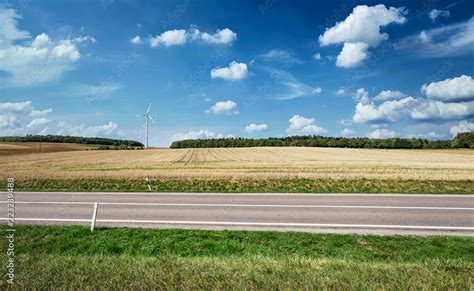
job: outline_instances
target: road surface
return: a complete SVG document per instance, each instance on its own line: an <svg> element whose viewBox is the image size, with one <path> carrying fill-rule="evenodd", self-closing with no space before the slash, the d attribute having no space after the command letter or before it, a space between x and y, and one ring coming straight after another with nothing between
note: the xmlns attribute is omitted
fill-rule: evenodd
<svg viewBox="0 0 474 291"><path fill-rule="evenodd" d="M70 192L15 192L15 210L16 224L68 225L73 224L90 225L95 201L98 202L98 209L96 227L105 226L154 227L167 228L268 230L343 233L440 235L455 235L474 236L474 196L458 195L407 195L369 194L261 194L177 193L92 193ZM0 200L6 210L7 193L2 192ZM7 223L5 217L1 223Z"/></svg>

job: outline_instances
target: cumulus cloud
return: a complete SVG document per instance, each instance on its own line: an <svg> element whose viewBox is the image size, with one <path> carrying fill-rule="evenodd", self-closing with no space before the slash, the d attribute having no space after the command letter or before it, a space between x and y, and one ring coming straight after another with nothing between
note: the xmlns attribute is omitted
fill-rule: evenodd
<svg viewBox="0 0 474 291"><path fill-rule="evenodd" d="M450 133L454 136L455 136L460 133L467 132L473 132L474 130L474 123L464 120L465 121L460 121L459 124L455 125L450 128Z"/></svg>
<svg viewBox="0 0 474 291"><path fill-rule="evenodd" d="M451 103L446 103L438 101L433 101L429 100L418 103L420 104L411 110L410 114L413 119L418 120L448 120L466 118L474 116L474 101L469 102Z"/></svg>
<svg viewBox="0 0 474 291"><path fill-rule="evenodd" d="M447 102L454 101L467 101L474 100L474 80L471 76L462 75L462 76L444 80L445 81L434 82L427 84L422 85L421 92L429 98Z"/></svg>
<svg viewBox="0 0 474 291"><path fill-rule="evenodd" d="M85 42L95 42L95 39L89 36L82 36L55 41L51 39L47 34L43 33L39 34L31 41L25 41L21 43L16 43L30 38L30 33L17 29L18 21L21 17L12 9L0 9L1 22L0 35L0 71L5 71L8 75L1 78L6 87L18 87L22 86L35 85L54 80L60 77L66 72L74 68L74 64L80 59L81 55L79 49L79 45Z"/></svg>
<svg viewBox="0 0 474 291"><path fill-rule="evenodd" d="M191 139L205 139L224 138L229 138L234 137L230 134L226 135L221 133L216 133L207 129L203 129L196 131L191 129L184 133L177 133L172 136L171 140L173 141L177 141Z"/></svg>
<svg viewBox="0 0 474 291"><path fill-rule="evenodd" d="M351 43L347 42L343 44L343 49L337 57L336 62L336 66L344 68L352 68L357 66L361 64L363 60L367 59L367 55L368 44L363 42Z"/></svg>
<svg viewBox="0 0 474 291"><path fill-rule="evenodd" d="M345 90L342 88L341 88L337 90L336 93L338 95L345 95Z"/></svg>
<svg viewBox="0 0 474 291"><path fill-rule="evenodd" d="M244 130L245 132L250 133L262 131L268 129L268 128L267 124L258 124L252 123L248 125L247 125Z"/></svg>
<svg viewBox="0 0 474 291"><path fill-rule="evenodd" d="M323 90L319 87L315 87L312 91L313 94L320 94L322 91Z"/></svg>
<svg viewBox="0 0 474 291"><path fill-rule="evenodd" d="M344 129L340 131L340 134L343 136L349 136L357 134L357 132L353 130L346 128L344 128Z"/></svg>
<svg viewBox="0 0 474 291"><path fill-rule="evenodd" d="M314 135L327 133L327 130L315 124L315 119L313 118L306 118L302 116L298 115L295 115L288 120L290 124L287 130L288 135Z"/></svg>
<svg viewBox="0 0 474 291"><path fill-rule="evenodd" d="M57 122L56 126L50 128L46 127L53 121L45 116L53 111L52 108L41 110L34 109L31 101L26 101L24 102L18 102L14 103L10 102L6 103L0 103L0 135L14 135L37 134L60 134L65 135L88 136L94 137L99 136L123 136L124 134L118 128L117 124L112 122L102 125L87 126L83 124L79 125L70 125L63 121Z"/></svg>
<svg viewBox="0 0 474 291"><path fill-rule="evenodd" d="M26 101L24 102L20 102L14 103L10 102L4 103L0 103L0 128L17 128L21 126L21 120L27 116L33 109L31 101Z"/></svg>
<svg viewBox="0 0 474 291"><path fill-rule="evenodd" d="M442 10L434 9L430 11L428 15L429 17L432 21L434 23L438 17L448 17L450 16L450 12L446 10Z"/></svg>
<svg viewBox="0 0 474 291"><path fill-rule="evenodd" d="M373 98L375 100L382 100L382 101L386 100L401 99L406 97L406 94L403 93L399 91L383 90L378 95Z"/></svg>
<svg viewBox="0 0 474 291"><path fill-rule="evenodd" d="M337 58L336 64L338 67L349 68L360 65L368 56L367 51L368 47L377 47L382 41L387 40L389 36L385 33L381 33L380 29L392 23L401 24L406 21L404 8L396 8L392 7L388 8L382 4L372 6L360 5L355 7L350 15L343 21L337 23L332 27L327 29L323 34L319 36L319 41L320 45L325 46L344 43L343 49Z"/></svg>
<svg viewBox="0 0 474 291"><path fill-rule="evenodd" d="M182 29L176 30L170 30L162 33L162 34L152 37L150 37L149 42L151 47L155 47L161 44L166 46L170 46L183 45L185 44L188 38L188 36L186 32L187 31Z"/></svg>
<svg viewBox="0 0 474 291"><path fill-rule="evenodd" d="M321 60L321 54L320 53L316 53L311 57L315 60Z"/></svg>
<svg viewBox="0 0 474 291"><path fill-rule="evenodd" d="M197 36L196 35L197 32L198 34L202 40L206 43L217 44L229 44L237 40L237 34L228 28L221 29L223 30L217 29L214 34L210 34L205 32L201 33L198 32L200 31L193 31L193 36Z"/></svg>
<svg viewBox="0 0 474 291"><path fill-rule="evenodd" d="M140 44L142 43L141 38L140 36L136 36L132 38L131 37L130 42L133 44Z"/></svg>
<svg viewBox="0 0 474 291"><path fill-rule="evenodd" d="M206 111L207 113L222 114L239 114L239 112L235 109L237 109L237 105L234 101L228 100L227 101L223 101L217 102L210 108Z"/></svg>
<svg viewBox="0 0 474 291"><path fill-rule="evenodd" d="M353 96L353 99L357 102L364 104L368 104L370 100L369 97L368 92L363 88L359 88Z"/></svg>
<svg viewBox="0 0 474 291"><path fill-rule="evenodd" d="M159 35L153 36L149 38L149 43L151 47L156 47L160 45L169 46L181 46L190 41L199 41L203 43L220 45L225 44L231 44L237 40L237 34L228 28L221 29L217 29L215 33L202 32L198 29L195 26L187 30L183 29L177 29L169 30L164 32ZM140 36L137 36L130 41L133 40Z"/></svg>
<svg viewBox="0 0 474 291"><path fill-rule="evenodd" d="M390 138L394 138L396 135L395 131L383 128L384 129L377 129L372 132L371 131L368 135L369 138L379 139Z"/></svg>
<svg viewBox="0 0 474 291"><path fill-rule="evenodd" d="M357 123L365 123L388 122L394 122L398 120L409 112L413 105L417 101L412 97L407 97L400 100L387 101L377 106L373 102L367 104L361 103L357 103L355 113L353 117L353 121Z"/></svg>
<svg viewBox="0 0 474 291"><path fill-rule="evenodd" d="M211 70L211 77L214 78L222 78L226 80L240 80L246 78L248 74L247 64L243 63L238 63L234 61L229 64L229 67L219 68L215 68Z"/></svg>

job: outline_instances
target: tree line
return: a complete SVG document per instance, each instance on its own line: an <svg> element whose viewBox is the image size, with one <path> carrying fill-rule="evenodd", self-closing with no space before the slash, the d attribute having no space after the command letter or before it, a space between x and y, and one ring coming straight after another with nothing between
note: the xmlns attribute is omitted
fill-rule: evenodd
<svg viewBox="0 0 474 291"><path fill-rule="evenodd" d="M0 142L39 142L62 143L91 144L95 144L99 145L110 146L143 147L144 145L141 143L136 141L130 140L124 140L107 138L91 137L68 136L58 135L28 135L24 136L6 136L0 137Z"/></svg>
<svg viewBox="0 0 474 291"><path fill-rule="evenodd" d="M343 137L307 136L293 136L277 138L276 137L259 139L247 138L229 138L207 139L193 139L176 141L171 144L170 148L206 148L229 147L310 147L327 147L350 148L369 148L392 149L439 149L462 148L474 148L474 132L461 133L451 140L432 140L416 138L397 138L375 139L364 137L349 138Z"/></svg>

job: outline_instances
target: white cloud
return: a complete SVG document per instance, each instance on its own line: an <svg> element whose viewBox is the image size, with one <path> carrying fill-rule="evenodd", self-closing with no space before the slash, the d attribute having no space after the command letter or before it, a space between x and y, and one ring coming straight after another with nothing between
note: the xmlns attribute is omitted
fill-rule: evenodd
<svg viewBox="0 0 474 291"><path fill-rule="evenodd" d="M61 93L62 96L73 97L77 97L86 98L87 101L91 101L101 99L105 99L111 96L115 92L123 88L122 84L117 83L106 82L98 85L82 84L74 85L69 88Z"/></svg>
<svg viewBox="0 0 474 291"><path fill-rule="evenodd" d="M237 109L237 105L234 101L228 100L227 101L223 101L217 102L210 108L205 112L209 113L220 114L226 113L224 114L239 114L239 112L235 109Z"/></svg>
<svg viewBox="0 0 474 291"><path fill-rule="evenodd" d="M270 97L274 99L283 100L288 100L304 96L308 96L311 95L314 88L302 82L297 79L289 72L285 70L268 67L264 68L270 73L270 78L276 81L274 85L272 84L271 88L275 90L270 93Z"/></svg>
<svg viewBox="0 0 474 291"><path fill-rule="evenodd" d="M355 7L350 15L343 21L338 23L333 27L326 29L323 35L319 36L319 41L321 45L326 46L331 44L335 44L347 42L363 42L375 47L382 41L388 39L388 34L380 32L380 28L392 23L402 24L406 21L404 14L406 13L403 8L397 8L391 7L387 9L382 3L378 5L372 6L360 5Z"/></svg>
<svg viewBox="0 0 474 291"><path fill-rule="evenodd" d="M44 118L36 118L38 119L33 119L27 126L27 128L37 128L45 125L51 122L51 120Z"/></svg>
<svg viewBox="0 0 474 291"><path fill-rule="evenodd" d="M451 103L445 103L438 101L433 101L428 101L420 102L420 104L411 110L410 114L413 119L418 120L447 120L465 118L469 117L474 116L474 101L469 102Z"/></svg>
<svg viewBox="0 0 474 291"><path fill-rule="evenodd" d="M49 109L41 110L35 110L33 109L29 114L29 116L33 118L37 118L42 117L52 112L53 111L52 108L47 108Z"/></svg>
<svg viewBox="0 0 474 291"><path fill-rule="evenodd" d="M289 119L290 126L288 127L287 131L288 135L314 135L327 133L327 130L315 124L315 119L313 118L306 118L302 116L298 115L295 115Z"/></svg>
<svg viewBox="0 0 474 291"><path fill-rule="evenodd" d="M438 17L448 17L450 16L450 12L446 10L441 10L433 9L433 11L432 9L428 15L429 17L433 22L434 23Z"/></svg>
<svg viewBox="0 0 474 291"><path fill-rule="evenodd" d="M22 31L18 29L18 20L22 19L21 15L17 14L15 10L11 9L0 9L0 45L9 45L12 41L26 39L30 38L30 34L26 31Z"/></svg>
<svg viewBox="0 0 474 291"><path fill-rule="evenodd" d="M353 130L346 128L344 128L344 129L340 131L340 134L343 136L350 136L356 134L357 134L357 132Z"/></svg>
<svg viewBox="0 0 474 291"><path fill-rule="evenodd" d="M237 34L228 28L221 29L217 29L215 33L213 34L208 33L199 31L199 29L193 27L188 30L182 29L177 29L169 30L164 32L159 35L155 36L149 38L149 43L151 47L156 47L161 44L167 46L181 46L190 41L200 41L204 43L213 44L231 44L237 40ZM137 36L130 41L136 38L140 36Z"/></svg>
<svg viewBox="0 0 474 291"><path fill-rule="evenodd" d="M385 129L377 129L370 133L368 135L369 138L379 139L390 138L394 138L396 135L395 131L394 131L387 129L383 128Z"/></svg>
<svg viewBox="0 0 474 291"><path fill-rule="evenodd" d="M141 38L140 36L136 36L132 38L131 37L130 42L133 44L140 44L142 43Z"/></svg>
<svg viewBox="0 0 474 291"><path fill-rule="evenodd" d="M336 93L338 95L345 95L345 90L342 88L341 88L337 90Z"/></svg>
<svg viewBox="0 0 474 291"><path fill-rule="evenodd" d="M343 126L352 126L353 122L352 119L338 119L340 120L335 121L339 124Z"/></svg>
<svg viewBox="0 0 474 291"><path fill-rule="evenodd" d="M204 139L225 138L229 138L234 136L230 135L227 135L219 133L216 133L212 131L206 129L198 130L200 131L195 131L191 129L187 132L183 133L177 133L172 136L171 140L173 141L177 141L191 139Z"/></svg>
<svg viewBox="0 0 474 291"><path fill-rule="evenodd" d="M452 101L467 101L474 100L474 80L471 76L462 75L462 76L437 82L433 82L429 84L424 84L421 88L421 92L425 94L429 98L447 102Z"/></svg>
<svg viewBox="0 0 474 291"><path fill-rule="evenodd" d="M291 51L274 49L262 55L263 59L267 61L276 61L287 64L300 64L304 62L302 61L296 57L294 55Z"/></svg>
<svg viewBox="0 0 474 291"><path fill-rule="evenodd" d="M5 103L0 103L0 128L16 128L21 126L21 120L30 113L33 109L31 101L27 101L25 102L21 102L13 103L9 102Z"/></svg>
<svg viewBox="0 0 474 291"><path fill-rule="evenodd" d="M336 66L344 68L350 68L358 66L364 61L367 57L368 44L361 42L353 43L345 42L342 50L338 56L337 55Z"/></svg>
<svg viewBox="0 0 474 291"><path fill-rule="evenodd" d="M239 80L243 79L247 77L248 73L247 65L244 63L238 63L234 61L229 64L229 67L219 68L215 68L211 70L211 77L214 78L222 78L226 80Z"/></svg>
<svg viewBox="0 0 474 291"><path fill-rule="evenodd" d="M201 39L206 43L217 44L229 44L237 40L237 34L230 29L229 28L225 28L221 30L219 29L218 28L214 34L211 34L204 32L200 34Z"/></svg>
<svg viewBox="0 0 474 291"><path fill-rule="evenodd" d="M311 57L315 60L320 60L321 58L321 54L320 53L316 53Z"/></svg>
<svg viewBox="0 0 474 291"><path fill-rule="evenodd" d="M22 43L14 43L20 40L24 40L30 38L29 33L17 29L17 20L22 18L11 9L0 9L1 22L0 35L0 71L6 72L7 76L0 78L5 87L18 87L31 85L35 85L54 80L62 76L66 72L74 68L74 64L80 59L81 55L78 46L86 41L95 42L95 39L89 36L83 36L55 41L51 40L47 34L43 33L39 34L31 41L25 41Z"/></svg>
<svg viewBox="0 0 474 291"><path fill-rule="evenodd" d="M323 34L319 36L319 43L323 46L344 43L344 46L337 59L336 65L340 67L349 68L359 65L367 58L367 50L369 46L374 47L378 46L380 42L387 40L389 36L385 33L381 33L380 29L392 23L401 24L406 21L404 8L395 8L393 7L387 8L382 4L372 6L360 5L355 7L350 15L343 21L337 23L332 27L327 29Z"/></svg>
<svg viewBox="0 0 474 291"><path fill-rule="evenodd" d="M26 102L8 103L0 103L0 135L14 135L37 134L58 134L82 136L100 136L105 135L109 136L113 135L123 136L123 134L118 128L116 123L110 121L108 124L93 126L86 126L82 124L78 126L70 125L63 121L57 122L55 127L52 129L46 126L53 121L44 117L53 111L51 108L42 110L35 110L31 101L24 101Z"/></svg>
<svg viewBox="0 0 474 291"><path fill-rule="evenodd" d="M474 130L474 124L473 122L469 122L464 120L465 121L460 121L459 124L455 125L450 128L450 133L454 136L455 136L459 133L468 132L473 132Z"/></svg>
<svg viewBox="0 0 474 291"><path fill-rule="evenodd" d="M423 58L431 58L466 55L471 55L473 51L472 48L474 45L474 16L468 20L463 22L447 25L429 30L423 31L419 34L410 36L403 39L394 45L394 48L398 50L409 50Z"/></svg>
<svg viewBox="0 0 474 291"><path fill-rule="evenodd" d="M406 97L406 94L403 93L399 91L383 90L378 95L373 98L375 100L383 100L381 101L388 100L397 99L401 99Z"/></svg>
<svg viewBox="0 0 474 291"><path fill-rule="evenodd" d="M312 91L313 94L320 94L322 91L323 90L319 87L315 87Z"/></svg>
<svg viewBox="0 0 474 291"><path fill-rule="evenodd" d="M168 46L183 45L187 42L188 34L187 35L186 30L183 29L175 30L170 30L162 33L162 34L152 37L150 37L149 42L151 47L155 47L161 44Z"/></svg>
<svg viewBox="0 0 474 291"><path fill-rule="evenodd" d="M365 104L361 103L357 103L355 113L353 117L353 121L357 123L385 122L394 122L406 115L412 107L416 100L412 97L407 97L400 100L387 101L377 106L373 103Z"/></svg>
<svg viewBox="0 0 474 291"><path fill-rule="evenodd" d="M368 104L370 100L368 94L368 92L363 88L359 88L353 96L353 99L357 102L364 104Z"/></svg>
<svg viewBox="0 0 474 291"><path fill-rule="evenodd" d="M244 131L248 133L250 133L262 131L268 129L268 128L267 124L258 124L252 123L247 126L246 126Z"/></svg>
<svg viewBox="0 0 474 291"><path fill-rule="evenodd" d="M117 123L111 121L107 123L108 124L87 126L83 124L76 126L72 126L64 122L60 122L55 126L59 129L55 132L56 134L78 136L94 137L107 136L124 136L124 133L118 129Z"/></svg>

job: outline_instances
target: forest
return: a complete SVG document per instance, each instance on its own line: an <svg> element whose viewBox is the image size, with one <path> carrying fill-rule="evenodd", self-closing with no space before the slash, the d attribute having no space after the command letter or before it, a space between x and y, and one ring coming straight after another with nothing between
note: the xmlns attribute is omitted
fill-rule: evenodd
<svg viewBox="0 0 474 291"><path fill-rule="evenodd" d="M139 147L145 146L139 142L131 140L125 140L105 138L95 137L64 136L62 135L27 135L25 136L6 136L0 137L0 142L39 142L62 143L91 144L110 146L116 146Z"/></svg>
<svg viewBox="0 0 474 291"><path fill-rule="evenodd" d="M230 138L208 139L195 139L176 141L171 144L171 148L205 148L228 147L318 147L360 148L398 149L439 149L462 148L474 148L474 132L468 132L466 133L459 133L456 137L451 140L432 140L416 138L397 138L375 139L364 137L349 138L343 137L307 136L297 136L264 138L260 139L246 138Z"/></svg>

